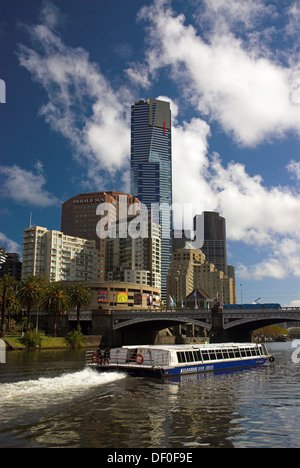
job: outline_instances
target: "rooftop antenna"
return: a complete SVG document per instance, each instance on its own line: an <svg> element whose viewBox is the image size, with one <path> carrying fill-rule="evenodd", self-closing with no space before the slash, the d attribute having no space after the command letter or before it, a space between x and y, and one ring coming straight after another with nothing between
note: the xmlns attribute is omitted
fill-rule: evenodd
<svg viewBox="0 0 300 468"><path fill-rule="evenodd" d="M30 223L29 227L32 227L32 212L30 212Z"/></svg>

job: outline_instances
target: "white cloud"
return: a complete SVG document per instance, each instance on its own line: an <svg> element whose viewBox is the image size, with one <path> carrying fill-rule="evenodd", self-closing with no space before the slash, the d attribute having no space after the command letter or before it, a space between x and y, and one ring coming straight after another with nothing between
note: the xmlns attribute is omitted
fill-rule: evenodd
<svg viewBox="0 0 300 468"><path fill-rule="evenodd" d="M0 232L0 245L5 247L7 252L12 252L21 253L22 249L22 247L16 242L8 238L4 233Z"/></svg>
<svg viewBox="0 0 300 468"><path fill-rule="evenodd" d="M300 161L297 162L297 161L292 160L286 167L292 178L294 178L300 180Z"/></svg>
<svg viewBox="0 0 300 468"><path fill-rule="evenodd" d="M0 191L2 196L11 199L20 204L32 204L30 205L45 207L60 204L60 200L55 196L48 192L44 187L46 180L43 169L42 163L39 160L35 165L35 172L21 168L15 164L11 166L0 166L0 173L2 176L2 183Z"/></svg>
<svg viewBox="0 0 300 468"><path fill-rule="evenodd" d="M289 305L291 307L300 307L300 299L295 299L297 300L292 300Z"/></svg>
<svg viewBox="0 0 300 468"><path fill-rule="evenodd" d="M115 92L96 64L90 61L88 53L82 48L72 48L64 44L54 28L60 19L60 13L58 9L48 2L43 7L41 17L46 22L26 29L37 45L36 50L23 45L19 47L18 57L21 65L31 73L33 80L37 81L46 91L48 100L40 110L40 114L53 129L64 136L70 143L77 159L87 170L87 179L104 182L103 171L107 171L112 176L129 161L130 134L127 109L128 103L124 104L122 95L127 93Z"/></svg>
<svg viewBox="0 0 300 468"><path fill-rule="evenodd" d="M158 0L141 10L140 18L150 23L148 30L149 43L146 58L150 76L155 77L163 67L170 67L170 78L181 85L181 90L185 95L202 114L220 123L225 131L233 136L238 143L248 146L254 146L268 137L280 137L288 131L293 130L300 133L299 106L292 102L291 98L294 70L280 65L268 58L259 55L256 47L249 50L244 47L242 40L234 35L226 25L226 20L222 19L223 27L213 27L206 42L192 24L186 25L184 14L175 14L165 1ZM254 18L250 8L241 8L246 2L235 2L231 1L227 9L228 17L232 19L232 11L243 16L245 24ZM214 15L215 25L219 25L221 6L224 10L224 2L213 2L219 13ZM259 8L255 8L255 17L258 16ZM264 5L260 2L260 9Z"/></svg>

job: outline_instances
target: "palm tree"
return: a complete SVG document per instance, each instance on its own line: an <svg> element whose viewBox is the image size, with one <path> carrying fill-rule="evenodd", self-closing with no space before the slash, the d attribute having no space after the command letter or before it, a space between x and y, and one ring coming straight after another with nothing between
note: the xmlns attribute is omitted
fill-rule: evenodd
<svg viewBox="0 0 300 468"><path fill-rule="evenodd" d="M42 278L34 275L30 275L23 281L19 284L18 291L18 296L22 305L26 307L27 313L27 330L31 329L30 328L31 320L31 314L33 306L38 304L40 301L43 289L44 284Z"/></svg>
<svg viewBox="0 0 300 468"><path fill-rule="evenodd" d="M53 336L56 337L56 323L57 315L68 307L69 299L66 287L58 282L50 283L45 289L43 298L42 303L46 310L52 312L54 316L54 327Z"/></svg>
<svg viewBox="0 0 300 468"><path fill-rule="evenodd" d="M15 289L12 289L8 291L7 296L7 301L8 319L7 326L9 330L11 326L11 316L15 316L19 313L21 309L20 302L17 296L17 293Z"/></svg>
<svg viewBox="0 0 300 468"><path fill-rule="evenodd" d="M14 284L15 286L16 280L10 275L4 274L0 281L2 292L2 318L1 333L1 337L5 337L5 322L6 316L7 300L8 292L13 289Z"/></svg>
<svg viewBox="0 0 300 468"><path fill-rule="evenodd" d="M76 307L77 311L77 328L79 331L80 325L80 317L81 307L84 306L88 306L91 304L92 300L92 294L90 290L85 287L84 283L80 282L77 282L77 283L73 285L69 288L69 292L70 300L71 304Z"/></svg>

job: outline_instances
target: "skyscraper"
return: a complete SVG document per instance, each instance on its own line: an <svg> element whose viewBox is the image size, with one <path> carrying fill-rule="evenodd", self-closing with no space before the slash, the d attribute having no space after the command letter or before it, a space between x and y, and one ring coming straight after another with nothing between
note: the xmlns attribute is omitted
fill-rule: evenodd
<svg viewBox="0 0 300 468"><path fill-rule="evenodd" d="M138 197L139 201L147 206L149 211L153 204L159 204L159 213L157 210L154 217L162 227L161 250L161 297L166 300L166 279L171 258L172 252L171 225L172 185L171 117L170 103L150 98L146 101L142 100L134 103L131 108L131 195Z"/></svg>
<svg viewBox="0 0 300 468"><path fill-rule="evenodd" d="M208 262L214 264L218 271L223 271L226 275L228 274L227 261L226 234L226 223L225 218L221 217L217 212L208 212L203 212L202 216L204 216L204 242L201 248L202 251L205 255ZM194 221L194 230L197 222L197 216L195 216Z"/></svg>

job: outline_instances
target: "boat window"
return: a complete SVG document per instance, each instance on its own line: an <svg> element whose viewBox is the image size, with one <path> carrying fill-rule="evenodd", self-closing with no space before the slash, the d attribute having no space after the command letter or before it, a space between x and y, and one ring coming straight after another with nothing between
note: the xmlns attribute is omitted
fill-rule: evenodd
<svg viewBox="0 0 300 468"><path fill-rule="evenodd" d="M177 352L177 356L178 360L179 363L186 362L185 357L185 353L183 352Z"/></svg>
<svg viewBox="0 0 300 468"><path fill-rule="evenodd" d="M252 348L251 351L252 356L256 356L257 354L257 349L256 348Z"/></svg>
<svg viewBox="0 0 300 468"><path fill-rule="evenodd" d="M127 358L129 362L130 362L134 361L137 355L137 351L138 351L137 349L133 349L129 348L128 351L128 358Z"/></svg>
<svg viewBox="0 0 300 468"><path fill-rule="evenodd" d="M224 359L228 359L229 357L228 349L224 349L223 352Z"/></svg>
<svg viewBox="0 0 300 468"><path fill-rule="evenodd" d="M229 356L230 358L234 358L235 356L234 357L234 353L233 349L229 349Z"/></svg>
<svg viewBox="0 0 300 468"><path fill-rule="evenodd" d="M263 355L263 350L261 346L259 346L258 349L260 355Z"/></svg>
<svg viewBox="0 0 300 468"><path fill-rule="evenodd" d="M221 351L221 349L217 349L216 352L217 359L223 359L222 349Z"/></svg>
<svg viewBox="0 0 300 468"><path fill-rule="evenodd" d="M194 356L194 360L196 361L200 361L202 360L201 355L201 354L200 350L197 350L193 351Z"/></svg>
<svg viewBox="0 0 300 468"><path fill-rule="evenodd" d="M209 350L210 359L213 360L217 359L216 358L216 354L214 350Z"/></svg>
<svg viewBox="0 0 300 468"><path fill-rule="evenodd" d="M194 360L192 351L186 351L186 356L187 362L193 362Z"/></svg>
<svg viewBox="0 0 300 468"><path fill-rule="evenodd" d="M244 348L242 348L240 349L241 355L242 357L246 357L246 352Z"/></svg>
<svg viewBox="0 0 300 468"><path fill-rule="evenodd" d="M248 347L246 350L246 354L248 358L249 357L251 356L251 351Z"/></svg>
<svg viewBox="0 0 300 468"><path fill-rule="evenodd" d="M209 356L208 351L206 350L204 350L202 351L203 361L208 361L210 359Z"/></svg>
<svg viewBox="0 0 300 468"><path fill-rule="evenodd" d="M239 348L235 348L234 351L235 358L240 358L241 356L240 357L240 352Z"/></svg>

